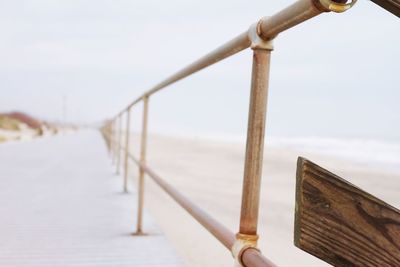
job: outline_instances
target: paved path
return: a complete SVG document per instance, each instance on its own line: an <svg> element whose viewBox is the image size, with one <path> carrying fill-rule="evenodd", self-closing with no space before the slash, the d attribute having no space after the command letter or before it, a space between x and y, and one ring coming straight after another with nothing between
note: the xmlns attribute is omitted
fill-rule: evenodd
<svg viewBox="0 0 400 267"><path fill-rule="evenodd" d="M136 193L122 194L122 178L114 174L104 143L99 133L88 130L74 133L44 138L28 142L17 142L0 145L0 266L37 267L80 266L158 266L163 267L182 266L181 262L150 216L145 213L144 224L150 235L142 237L131 237L135 224Z"/></svg>

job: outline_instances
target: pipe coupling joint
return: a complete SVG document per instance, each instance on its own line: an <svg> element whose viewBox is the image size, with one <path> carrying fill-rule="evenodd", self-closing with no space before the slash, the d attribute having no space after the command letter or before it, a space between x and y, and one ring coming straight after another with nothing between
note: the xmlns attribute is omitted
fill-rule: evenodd
<svg viewBox="0 0 400 267"><path fill-rule="evenodd" d="M261 38L260 33L260 29L262 21L261 19L260 21L251 25L248 31L248 37L251 43L250 45L251 49L255 50L256 49L268 50L272 51L273 49L273 43L272 39L267 41Z"/></svg>
<svg viewBox="0 0 400 267"><path fill-rule="evenodd" d="M351 0L348 4L347 2L349 1L343 1L346 3L341 3L340 1L326 0L318 0L321 5L328 11L337 12L335 13L340 13L344 12L353 7L353 5L358 1L356 0Z"/></svg>
<svg viewBox="0 0 400 267"><path fill-rule="evenodd" d="M231 251L235 261L235 267L245 267L245 266L242 260L243 253L248 249L252 248L253 249L259 250L257 246L258 236L259 235L247 235L238 233L236 236L236 240L232 247Z"/></svg>

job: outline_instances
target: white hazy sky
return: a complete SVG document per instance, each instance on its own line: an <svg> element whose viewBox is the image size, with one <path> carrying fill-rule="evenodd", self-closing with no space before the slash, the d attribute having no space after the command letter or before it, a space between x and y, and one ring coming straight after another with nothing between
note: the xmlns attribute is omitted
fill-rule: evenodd
<svg viewBox="0 0 400 267"><path fill-rule="evenodd" d="M46 119L57 120L62 119L62 97L66 95L68 104L67 115L69 121L80 122L98 121L111 116L154 84L243 31L259 18L277 12L294 1L290 0L273 1L259 0L248 1L228 0L212 1L208 0L194 1L180 0L162 1L148 0L144 1L110 0L86 1L82 0L56 1L49 0L21 1L0 0L0 107L2 111L22 110ZM327 136L400 139L400 79L398 63L400 58L400 20L367 0L361 0L352 10L343 14L325 14L282 34L276 39L272 62L268 118L268 130L270 135L295 136ZM251 51L247 50L174 85L151 99L151 127L152 131L218 133L241 135L245 134L249 96L251 61Z"/></svg>

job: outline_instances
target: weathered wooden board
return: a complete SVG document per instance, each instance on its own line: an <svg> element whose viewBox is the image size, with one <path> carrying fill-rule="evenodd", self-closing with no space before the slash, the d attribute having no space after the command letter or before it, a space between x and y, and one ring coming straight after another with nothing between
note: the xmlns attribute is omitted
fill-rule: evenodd
<svg viewBox="0 0 400 267"><path fill-rule="evenodd" d="M295 232L295 245L301 249L319 258L328 263L338 267L351 266L376 267L393 267L400 266L400 211L371 195L365 192L339 177L303 158L299 158L297 169L296 207Z"/></svg>
<svg viewBox="0 0 400 267"><path fill-rule="evenodd" d="M399 17L400 17L400 0L372 0L372 1L388 11Z"/></svg>

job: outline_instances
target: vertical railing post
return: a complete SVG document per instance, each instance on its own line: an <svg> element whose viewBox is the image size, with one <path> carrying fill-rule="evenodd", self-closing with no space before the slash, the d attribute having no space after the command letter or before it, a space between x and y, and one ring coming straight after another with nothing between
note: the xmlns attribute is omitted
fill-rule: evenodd
<svg viewBox="0 0 400 267"><path fill-rule="evenodd" d="M126 112L127 112L126 130L125 139L125 147L124 166L124 192L128 192L128 178L129 172L128 174L129 168L128 161L129 163L129 157L130 137L130 114L131 108L129 107Z"/></svg>
<svg viewBox="0 0 400 267"><path fill-rule="evenodd" d="M243 252L249 248L256 248L258 237L257 230L259 210L260 194L260 188L262 172L266 116L269 78L270 59L272 48L272 42L263 41L259 38L255 27L250 29L250 38L252 39L253 59L250 100L245 161L240 222L239 232L236 237L237 241L232 249L233 254L239 266L243 266L241 259ZM251 31L253 29L253 36Z"/></svg>
<svg viewBox="0 0 400 267"><path fill-rule="evenodd" d="M110 142L111 129L110 122L108 122L105 127L105 135L107 143L108 152L111 157L111 140Z"/></svg>
<svg viewBox="0 0 400 267"><path fill-rule="evenodd" d="M118 149L117 140L117 129L118 117L116 117L114 118L113 129L113 141L114 145L113 146L114 150L113 148L114 153L112 154L114 154L113 161L114 165L117 161L117 147Z"/></svg>
<svg viewBox="0 0 400 267"><path fill-rule="evenodd" d="M108 134L109 148L109 152L111 158L112 156L112 139L111 141L112 135L112 122L111 119L108 123Z"/></svg>
<svg viewBox="0 0 400 267"><path fill-rule="evenodd" d="M141 165L146 165L146 153L147 139L148 117L148 106L149 96L143 96L143 112L142 129L141 138L140 157L140 161ZM141 166L139 169L139 173L138 196L138 209L137 224L136 235L140 235L143 234L142 224L143 220L143 216L144 194L144 170Z"/></svg>
<svg viewBox="0 0 400 267"><path fill-rule="evenodd" d="M116 142L115 138L116 130L116 121L115 117L112 121L111 126L111 144L112 150L111 148L112 154L112 162L114 165L116 158Z"/></svg>
<svg viewBox="0 0 400 267"><path fill-rule="evenodd" d="M117 142L116 146L117 148L117 156L116 161L117 159L116 168L116 174L118 174L120 173L121 157L122 139L122 113L118 115L117 119L118 125L118 129L116 134Z"/></svg>

